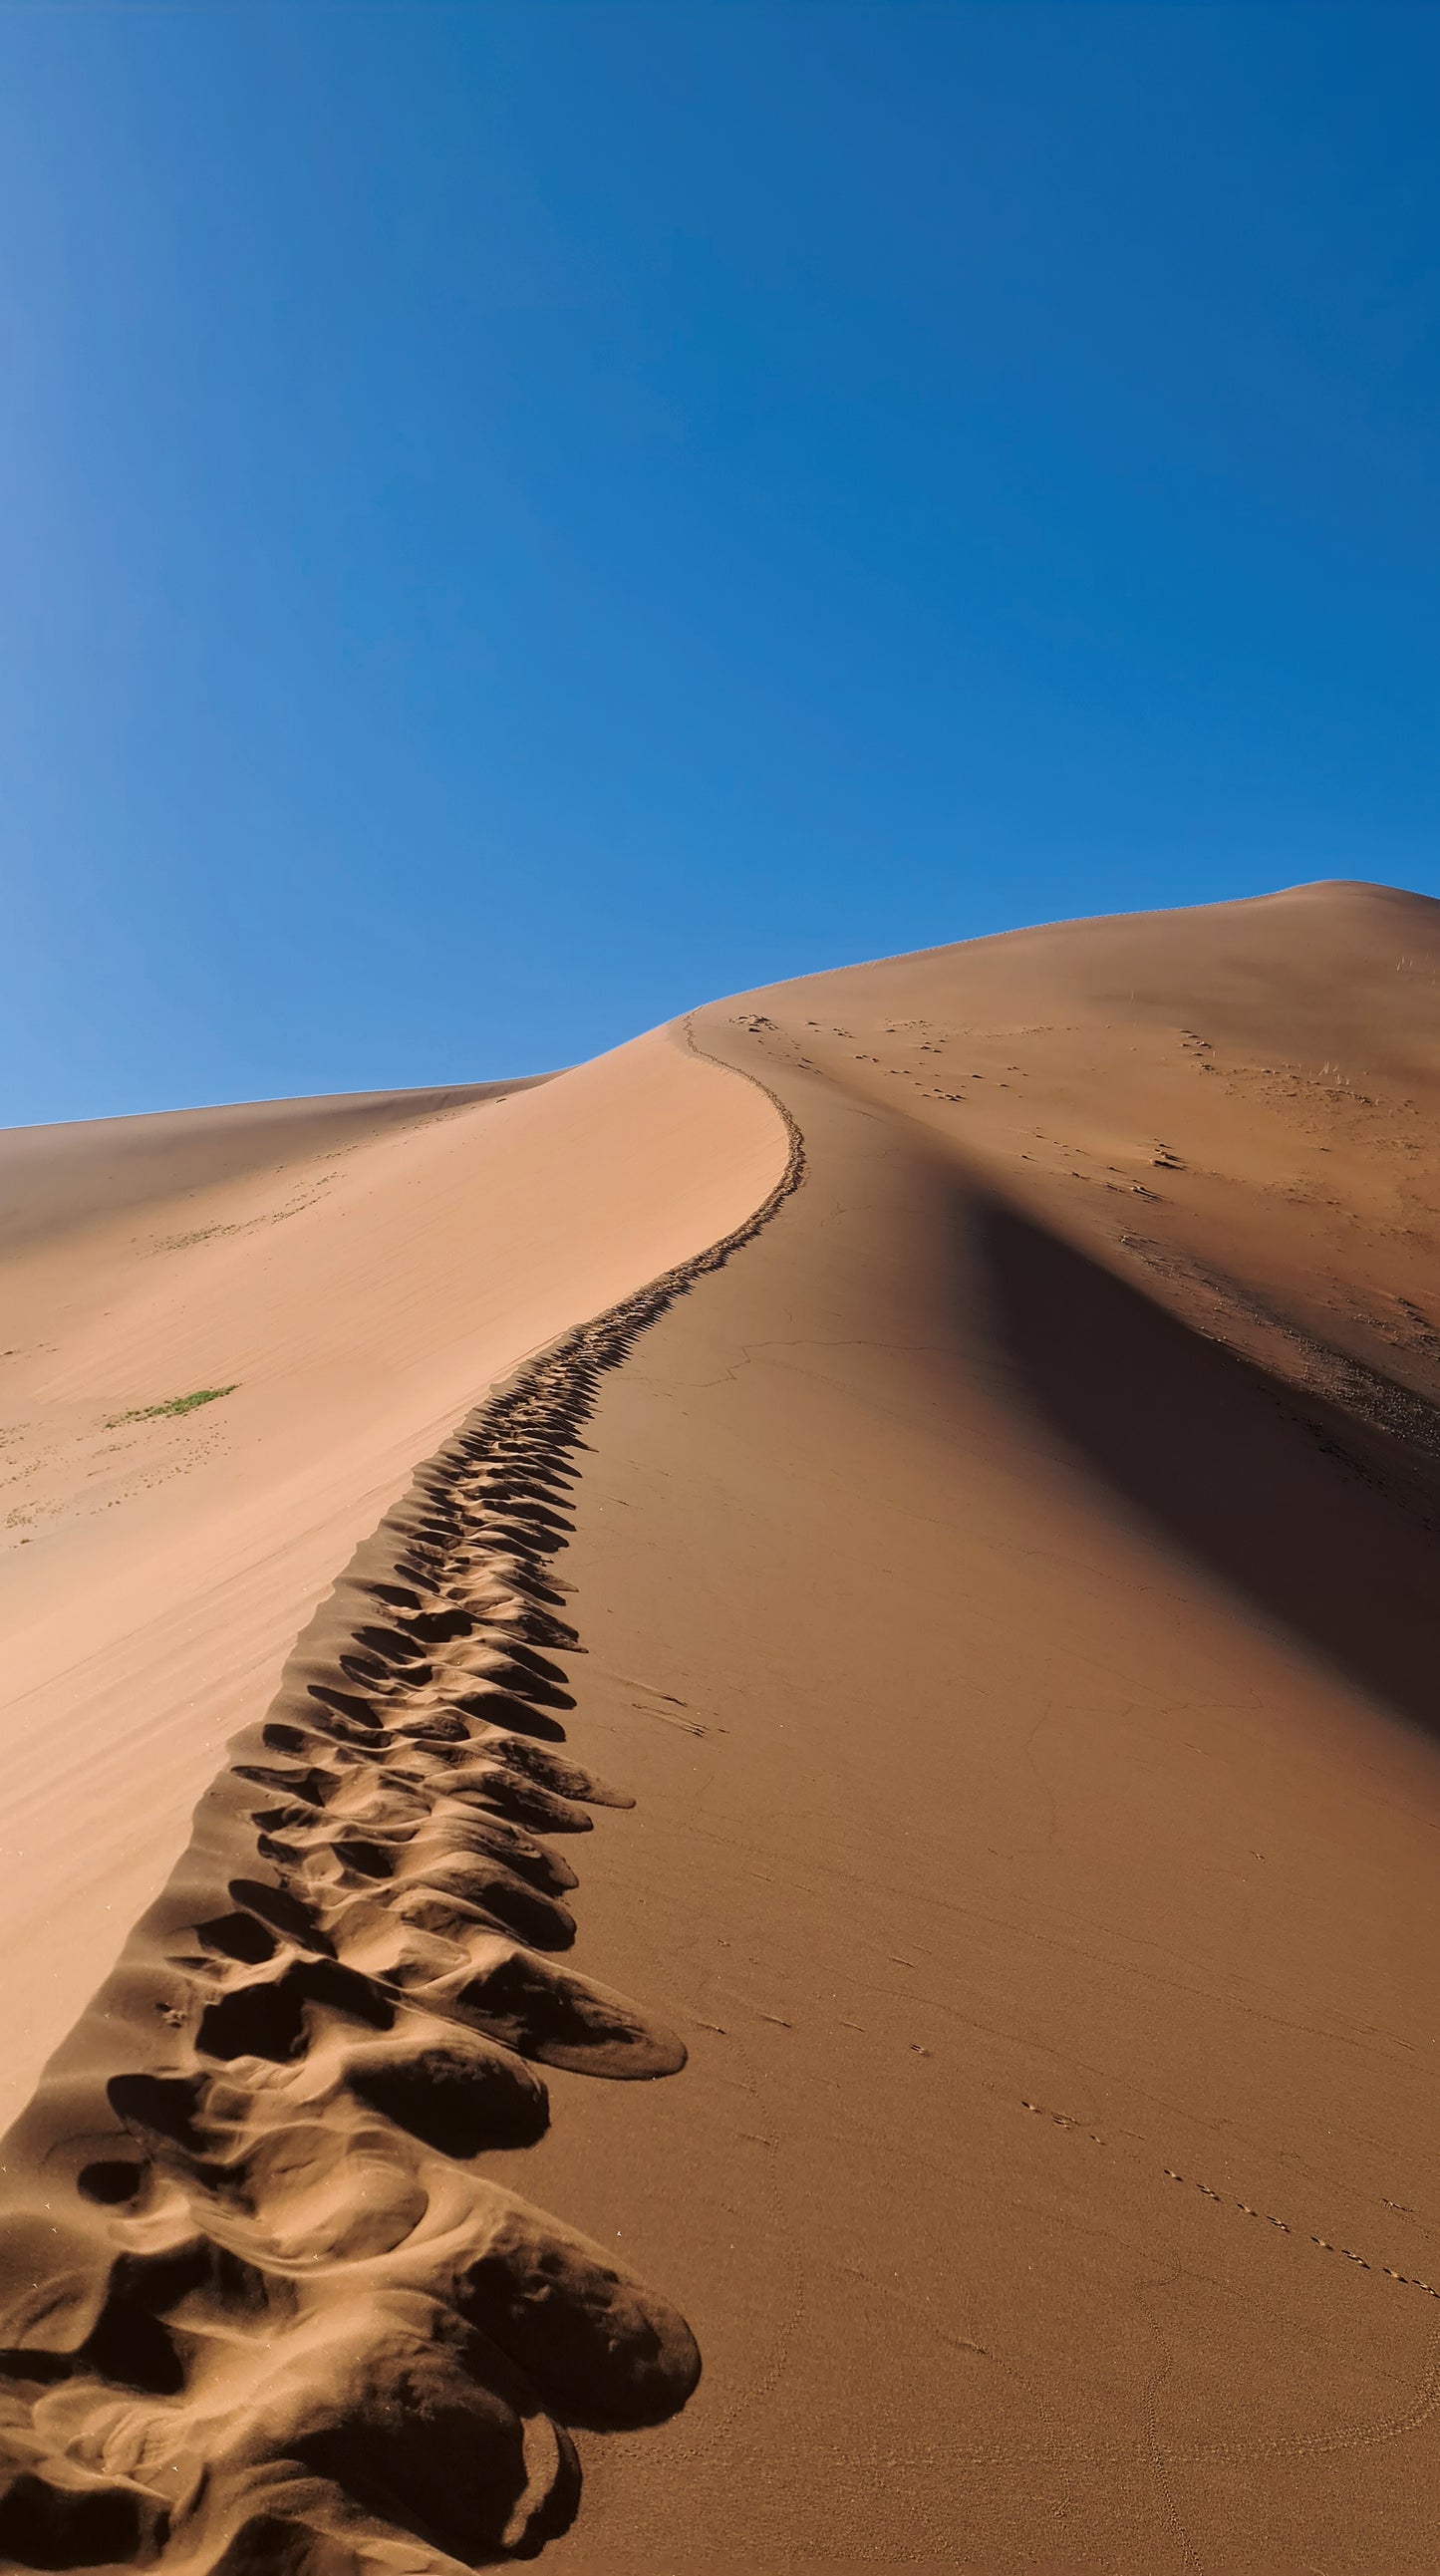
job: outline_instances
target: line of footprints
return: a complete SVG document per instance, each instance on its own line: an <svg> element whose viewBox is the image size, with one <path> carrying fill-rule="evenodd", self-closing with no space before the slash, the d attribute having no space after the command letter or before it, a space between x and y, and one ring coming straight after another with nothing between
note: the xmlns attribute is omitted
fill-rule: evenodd
<svg viewBox="0 0 1440 2576"><path fill-rule="evenodd" d="M170 2576L431 2576L536 2551L574 2516L580 2480L570 2429L659 2422L683 2404L700 2372L685 2320L602 2250L475 2168L476 2157L537 2142L551 2115L543 2068L620 2080L668 2077L685 2064L682 2041L631 2002L561 1963L576 1933L566 1842L590 1828L594 1807L632 1805L561 1750L573 1700L559 1656L582 1652L554 1568L597 1384L671 1301L758 1231L804 1171L794 1129L786 1177L737 1233L562 1342L470 1417L359 1556L291 1663L271 1716L243 1736L198 1814L192 1850L8 2141L0 2205L0 2561L22 2567L162 2565Z"/></svg>
<svg viewBox="0 0 1440 2576"><path fill-rule="evenodd" d="M779 1102L790 1144L786 1170L763 1204L726 1238L556 1344L470 1416L358 1555L294 1653L270 1715L240 1738L197 1813L191 1848L5 2142L0 2188L0 2563L26 2568L162 2566L166 2576L437 2576L536 2552L574 2517L581 2479L571 2431L658 2423L686 2402L701 2363L685 2320L602 2248L520 2198L476 2160L538 2142L551 2119L546 2074L654 2080L684 2066L684 2044L642 2009L563 1962L576 1934L567 1848L600 1808L632 1805L562 1750L574 1701L562 1661L582 1653L556 1568L599 1382L668 1307L758 1234L805 1175L802 1140Z"/></svg>

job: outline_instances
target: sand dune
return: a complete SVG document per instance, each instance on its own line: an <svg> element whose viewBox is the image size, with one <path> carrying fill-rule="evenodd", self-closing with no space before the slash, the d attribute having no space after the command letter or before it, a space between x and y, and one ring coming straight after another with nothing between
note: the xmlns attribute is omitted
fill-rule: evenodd
<svg viewBox="0 0 1440 2576"><path fill-rule="evenodd" d="M762 1196L784 1159L771 1110L750 1088L654 1039L511 1097L433 1103L421 1117L320 1112L287 1122L295 1154L285 1161L267 1120L242 1148L239 1113L201 1113L222 1177L202 1188L193 1145L172 1160L173 1196L143 1196L137 1179L110 1181L96 1224L32 1238L0 1266L6 1318L0 1500L6 1639L0 1718L7 1787L0 1830L0 1934L12 1972L0 2014L0 2090L10 2117L184 1842L188 1818L232 1733L269 1703L296 1635L357 1544L478 1394L531 1350L714 1238ZM234 1392L186 1414L143 1417L157 1403L231 1385ZM155 1168L149 1120L112 1157ZM62 1130L68 1170L91 1141Z"/></svg>
<svg viewBox="0 0 1440 2576"><path fill-rule="evenodd" d="M558 2567L1431 2568L1440 2280L1432 2203L1440 1341L1440 907L1378 888L1329 886L1203 912L1064 926L813 978L724 1005L533 1091L368 1130L326 1188L313 1134L283 1171L231 1164L186 1207L136 1196L10 1256L31 1448L10 1530L7 1921L15 2094L1 2254L11 2472L0 2533L13 2564L446 2571L540 2550ZM125 1430L177 1445L103 1466L96 1420L234 1378L235 1394Z"/></svg>

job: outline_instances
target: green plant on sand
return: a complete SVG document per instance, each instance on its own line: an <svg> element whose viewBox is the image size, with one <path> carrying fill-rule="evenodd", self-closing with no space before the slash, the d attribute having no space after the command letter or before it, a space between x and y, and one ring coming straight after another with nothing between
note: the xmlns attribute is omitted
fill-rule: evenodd
<svg viewBox="0 0 1440 2576"><path fill-rule="evenodd" d="M130 1423L182 1415L236 1391L236 1383L227 1386L201 1389L147 1406L126 1411L112 1417L106 1417L104 1427L111 1428Z"/></svg>

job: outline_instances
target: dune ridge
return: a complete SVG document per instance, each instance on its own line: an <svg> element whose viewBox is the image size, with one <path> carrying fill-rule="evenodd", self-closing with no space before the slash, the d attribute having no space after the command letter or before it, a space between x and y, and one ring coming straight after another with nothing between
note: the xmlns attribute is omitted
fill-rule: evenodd
<svg viewBox="0 0 1440 2576"><path fill-rule="evenodd" d="M537 2547L573 2517L580 2475L568 2427L659 2421L691 2393L700 2357L684 2320L605 2251L469 2168L486 2151L532 2145L549 2123L541 2065L614 2080L656 2079L684 2067L685 2044L626 1998L559 1963L575 1939L574 1871L544 1838L587 1831L592 1807L634 1805L566 1755L567 1659L582 1652L555 1569L596 1386L662 1312L755 1236L804 1175L799 1135L782 1112L790 1147L782 1178L741 1227L537 1357L468 1416L356 1558L297 1646L273 1710L233 1744L226 1770L201 1805L189 1851L3 2146L0 2318L9 2474L0 2502L0 2552L19 2567L116 2563L227 2571L393 2564L398 2532L406 2568L446 2571Z"/></svg>
<svg viewBox="0 0 1440 2576"><path fill-rule="evenodd" d="M201 1113L198 1141L178 1119L184 1166L180 1194L135 1201L157 1176L148 1133L81 1137L52 1187L31 1155L12 1156L12 1187L33 1192L36 1215L73 1205L73 1161L111 1173L108 1198L84 1230L69 1224L30 1240L0 1261L8 1349L0 1351L0 1560L6 1651L0 1663L0 1937L12 1974L0 2001L0 2127L7 2125L185 1844L191 1814L233 1735L272 1701L293 1642L355 1549L480 1393L538 1349L724 1233L763 1197L784 1165L785 1136L763 1096L656 1034L570 1073L416 1113L409 1098L336 1140L334 1104L286 1106L283 1162L268 1122L247 1112ZM234 1392L188 1413L145 1416L155 1401L222 1386ZM220 1178L197 1182L219 1122Z"/></svg>

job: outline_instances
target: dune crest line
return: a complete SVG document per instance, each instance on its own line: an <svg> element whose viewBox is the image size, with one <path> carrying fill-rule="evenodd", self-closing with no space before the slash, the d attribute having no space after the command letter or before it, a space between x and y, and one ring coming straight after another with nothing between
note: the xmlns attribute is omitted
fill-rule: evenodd
<svg viewBox="0 0 1440 2576"><path fill-rule="evenodd" d="M352 1561L296 1646L268 1715L237 1738L197 1813L190 1847L0 2150L0 2558L19 2567L162 2566L174 2576L341 2576L358 2569L431 2576L538 2549L574 2517L581 2481L568 2427L655 2423L685 2404L701 2361L684 2319L595 2245L471 2168L479 2154L535 2143L550 2119L543 2065L623 2081L677 2073L685 2046L642 2008L559 1962L574 1940L574 1871L549 1840L589 1830L593 1805L633 1805L560 1750L575 1701L561 1656L583 1654L555 1569L599 1380L672 1303L754 1238L805 1176L804 1142L772 1093L790 1142L786 1170L761 1205L726 1237L538 1353L470 1412Z"/></svg>

